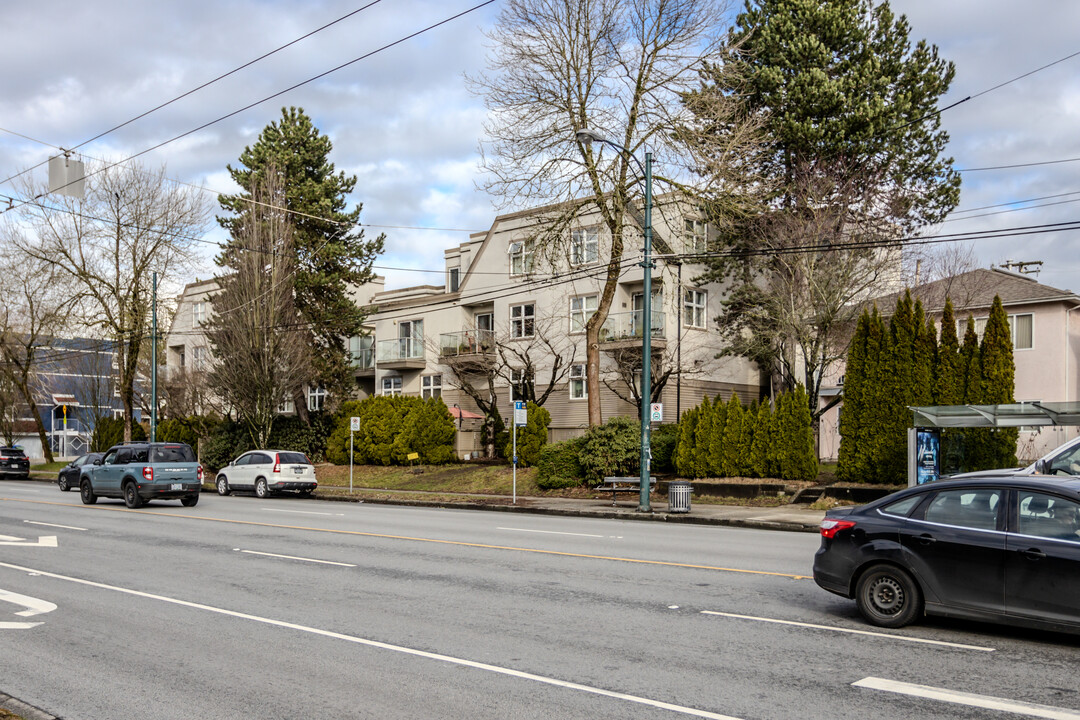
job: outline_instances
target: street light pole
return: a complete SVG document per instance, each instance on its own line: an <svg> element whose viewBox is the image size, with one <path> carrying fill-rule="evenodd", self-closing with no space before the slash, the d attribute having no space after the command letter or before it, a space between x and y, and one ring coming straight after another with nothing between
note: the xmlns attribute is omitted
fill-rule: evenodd
<svg viewBox="0 0 1080 720"><path fill-rule="evenodd" d="M651 423L650 419L651 401L651 278L652 260L651 256L652 232L652 152L646 152L644 167L628 149L604 137L592 130L583 129L576 132L576 140L585 145L595 142L606 143L633 160L643 172L645 200L644 218L643 284L642 352L641 405L641 444L640 451L639 512L651 512L650 495L650 478L651 460L650 437Z"/></svg>

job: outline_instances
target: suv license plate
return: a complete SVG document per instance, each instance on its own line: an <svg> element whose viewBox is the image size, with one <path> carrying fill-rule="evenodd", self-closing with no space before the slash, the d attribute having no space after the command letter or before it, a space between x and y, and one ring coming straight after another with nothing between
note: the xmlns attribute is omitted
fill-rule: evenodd
<svg viewBox="0 0 1080 720"><path fill-rule="evenodd" d="M171 490L175 491L179 491L183 490L183 484L181 483L173 483L171 486Z"/></svg>
<svg viewBox="0 0 1080 720"><path fill-rule="evenodd" d="M294 469L294 473L299 475L300 474L304 474L305 470L305 468L299 467L295 467Z"/></svg>

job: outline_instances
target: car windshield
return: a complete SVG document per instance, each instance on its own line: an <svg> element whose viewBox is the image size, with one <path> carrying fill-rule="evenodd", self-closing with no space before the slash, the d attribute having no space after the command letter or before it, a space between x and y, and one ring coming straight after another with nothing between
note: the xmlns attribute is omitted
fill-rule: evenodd
<svg viewBox="0 0 1080 720"><path fill-rule="evenodd" d="M282 464L310 464L307 458L303 453L293 452L283 452L278 454L278 461Z"/></svg>
<svg viewBox="0 0 1080 720"><path fill-rule="evenodd" d="M158 463L173 462L196 462L195 457L190 447L185 444L155 446L153 449L153 457L152 462Z"/></svg>

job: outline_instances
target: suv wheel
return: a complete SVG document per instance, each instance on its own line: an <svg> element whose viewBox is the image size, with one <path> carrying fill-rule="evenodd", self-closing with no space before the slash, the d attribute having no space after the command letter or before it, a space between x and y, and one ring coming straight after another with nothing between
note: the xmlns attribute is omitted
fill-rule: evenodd
<svg viewBox="0 0 1080 720"><path fill-rule="evenodd" d="M187 507L191 507L196 506L199 500L199 494L182 497L181 502L183 506Z"/></svg>
<svg viewBox="0 0 1080 720"><path fill-rule="evenodd" d="M219 475L216 481L216 488L219 495L224 496L229 495L231 491L227 479L225 475Z"/></svg>
<svg viewBox="0 0 1080 720"><path fill-rule="evenodd" d="M92 486L89 480L83 480L80 484L80 494L83 504L90 505L95 504L97 500L97 497L92 488Z"/></svg>
<svg viewBox="0 0 1080 720"><path fill-rule="evenodd" d="M267 482L264 478L257 478L255 485L255 492L256 496L262 499L269 497L270 493Z"/></svg>
<svg viewBox="0 0 1080 720"><path fill-rule="evenodd" d="M143 500L139 494L137 486L134 481L129 481L124 484L124 500L127 507L131 509L135 509L141 507L143 503Z"/></svg>

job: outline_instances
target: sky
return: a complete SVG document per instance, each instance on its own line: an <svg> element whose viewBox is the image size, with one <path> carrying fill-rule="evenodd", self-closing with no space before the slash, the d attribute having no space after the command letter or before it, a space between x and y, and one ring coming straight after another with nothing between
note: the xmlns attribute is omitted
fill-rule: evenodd
<svg viewBox="0 0 1080 720"><path fill-rule="evenodd" d="M497 1L386 49L381 48L478 5L484 0L383 0L296 44L78 149L86 158L116 161L166 143L138 158L144 165L166 166L169 177L206 188L209 196L237 190L225 169L287 105L302 107L334 145L330 158L339 170L359 178L349 204L361 203L366 234L386 233L386 251L375 263L388 288L443 283L443 251L490 227L503 205L480 190L479 149L486 112L482 99L469 92L464 77L483 71L488 50L484 31L493 27L500 6ZM0 181L44 161L60 147L71 148L366 5L371 0L160 0L150 3L133 0L40 0L6 7L0 54ZM1080 210L1080 55L1016 79L1080 51L1080 3L1063 0L1029 0L1021 7L1013 0L891 0L892 9L909 17L912 42L925 39L956 65L956 78L939 108L972 97L940 115L951 140L946 150L963 176L961 205L941 226L924 230L925 235L994 231L1071 222ZM1075 230L965 241L980 266L1016 261L1044 261L1038 280L1055 287L1080 291L1080 236ZM172 279L178 285L213 275L213 248L208 246L204 261L189 277ZM355 59L349 66L247 109L242 109ZM0 202L21 198L13 182L0 183ZM224 242L222 231L213 230L207 239Z"/></svg>

